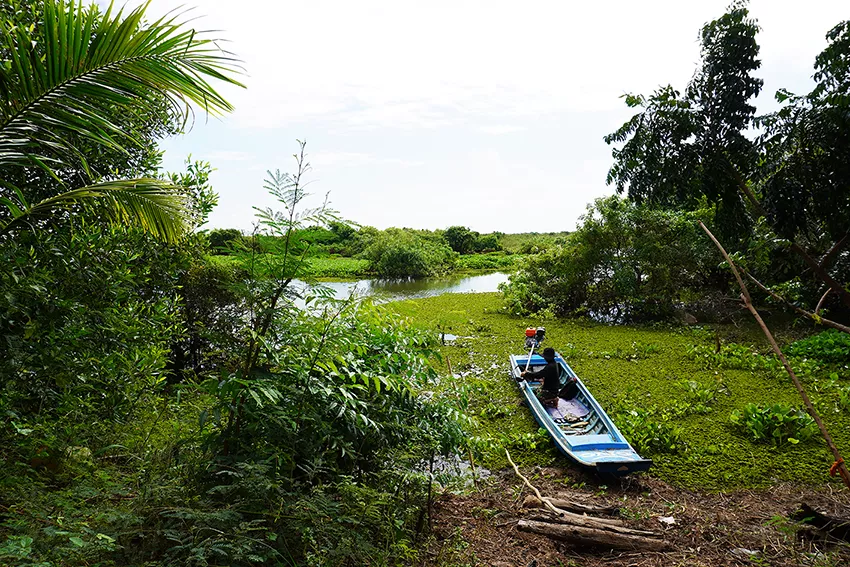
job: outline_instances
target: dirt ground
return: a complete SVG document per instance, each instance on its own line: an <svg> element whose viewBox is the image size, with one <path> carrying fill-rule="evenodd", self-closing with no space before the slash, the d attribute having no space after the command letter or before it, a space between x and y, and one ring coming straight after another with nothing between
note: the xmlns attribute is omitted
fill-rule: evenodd
<svg viewBox="0 0 850 567"><path fill-rule="evenodd" d="M534 512L522 507L523 499L531 493L511 469L496 473L466 495L442 494L433 504L432 539L423 566L436 567L490 566L495 567L559 567L738 566L742 565L836 567L850 566L850 543L829 539L788 519L803 502L824 513L850 519L850 491L838 485L820 488L787 484L778 485L768 490L749 490L721 493L701 493L678 489L646 475L606 481L575 469L537 468L522 471L544 496L568 499L587 504L618 507L627 526L661 532L673 551L663 552L613 551L608 549L577 547L534 534L518 532L516 525L518 520Z"/></svg>

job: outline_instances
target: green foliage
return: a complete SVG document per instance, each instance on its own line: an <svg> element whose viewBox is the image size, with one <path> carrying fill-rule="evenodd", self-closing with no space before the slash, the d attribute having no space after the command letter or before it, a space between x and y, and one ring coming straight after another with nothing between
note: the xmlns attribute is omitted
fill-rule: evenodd
<svg viewBox="0 0 850 567"><path fill-rule="evenodd" d="M753 143L745 134L755 117L755 108L750 101L760 92L763 81L749 75L760 66L758 45L755 39L758 28L744 4L735 4L721 17L705 25L701 31L701 63L684 94L669 86L661 87L650 96L626 95L626 106L642 110L605 139L608 144L623 144L612 151L614 163L608 174L608 182L615 184L619 192L627 190L632 199L658 206L692 208L698 207L701 199L707 198L710 203L723 203L718 209L718 223L732 231L746 223L738 191L737 171L747 175L751 170L757 155Z"/></svg>
<svg viewBox="0 0 850 567"><path fill-rule="evenodd" d="M850 385L845 386L839 386L839 397L838 404L840 408L846 411L850 411Z"/></svg>
<svg viewBox="0 0 850 567"><path fill-rule="evenodd" d="M722 345L719 351L712 345L694 345L688 348L687 355L690 359L700 362L709 368L750 370L754 371L763 370L769 371L778 369L781 363L776 358L763 355L750 346L736 343Z"/></svg>
<svg viewBox="0 0 850 567"><path fill-rule="evenodd" d="M363 254L371 263L371 270L382 277L397 278L433 276L449 272L454 266L458 255L442 241L399 229L388 229L374 237Z"/></svg>
<svg viewBox="0 0 850 567"><path fill-rule="evenodd" d="M566 245L527 258L503 289L509 311L519 315L549 309L558 314L589 314L597 318L618 322L645 319L663 319L673 316L677 304L689 295L704 290L716 261L695 224L695 219L710 216L710 211L695 213L678 213L649 209L615 197L597 200L588 210L576 232L572 233Z"/></svg>
<svg viewBox="0 0 850 567"><path fill-rule="evenodd" d="M506 255L499 253L490 253L486 254L470 254L458 257L457 264L458 269L467 270L502 270L511 268L520 260L520 256L516 255Z"/></svg>
<svg viewBox="0 0 850 567"><path fill-rule="evenodd" d="M680 383L685 391L689 406L687 410L702 414L711 413L711 404L715 399L719 391L718 384L705 385L695 380L687 380Z"/></svg>
<svg viewBox="0 0 850 567"><path fill-rule="evenodd" d="M499 235L496 233L489 233L491 234L478 235L474 243L475 252L482 253L492 252L501 250L501 246L499 240Z"/></svg>
<svg viewBox="0 0 850 567"><path fill-rule="evenodd" d="M231 253L237 244L241 242L243 238L241 231L237 229L216 229L207 233L210 249L213 254L218 254L222 255Z"/></svg>
<svg viewBox="0 0 850 567"><path fill-rule="evenodd" d="M491 252L500 250L501 246L499 242L499 234L495 233L483 235L466 227L460 226L453 226L443 230L443 237L453 251L463 255L474 253Z"/></svg>
<svg viewBox="0 0 850 567"><path fill-rule="evenodd" d="M460 226L453 226L448 228L444 231L443 236L451 249L460 254L468 254L474 250L477 234L466 227Z"/></svg>
<svg viewBox="0 0 850 567"><path fill-rule="evenodd" d="M162 383L170 343L179 333L174 285L177 274L186 267L186 254L156 245L145 235L83 225L74 231L32 235L0 247L0 254L7 269L0 272L0 334L6 350L0 362L0 376L4 376L0 396L9 403L8 408L25 421L51 416L65 420L81 430L92 420L131 419L138 400L157 390Z"/></svg>
<svg viewBox="0 0 850 567"><path fill-rule="evenodd" d="M793 356L812 358L828 363L844 364L850 361L850 335L833 329L829 330L795 342L787 347L786 353Z"/></svg>
<svg viewBox="0 0 850 567"><path fill-rule="evenodd" d="M716 233L732 252L756 252L762 255L763 281L781 283L800 276L806 283L806 299L816 303L826 282L847 308L850 302L846 284L836 283L850 276L850 266L842 255L826 253L846 235L850 220L850 130L848 121L850 102L846 56L850 40L850 21L841 22L826 34L827 48L815 59L815 88L807 95L799 96L782 89L775 94L781 109L757 118L754 103L764 83L753 75L760 66L757 22L750 16L746 2L734 2L722 16L706 24L701 31L701 62L683 94L671 86L661 87L649 96L625 95L626 106L641 110L604 140L615 146L608 181L635 201L655 207L697 209L709 204L716 208ZM821 262L820 268L803 271L801 259L809 266ZM764 254L769 253L775 262L764 264ZM788 250L797 255L796 262L789 262Z"/></svg>
<svg viewBox="0 0 850 567"><path fill-rule="evenodd" d="M734 410L730 416L730 421L740 429L746 432L756 441L770 442L777 446L787 443L795 444L809 439L817 434L817 428L813 419L803 410L795 409L783 404L761 405L753 403L747 403L743 410Z"/></svg>
<svg viewBox="0 0 850 567"><path fill-rule="evenodd" d="M501 234L497 233L501 247L508 253L515 254L536 254L546 250L555 246L565 246L569 236L570 232L550 233L533 233Z"/></svg>
<svg viewBox="0 0 850 567"><path fill-rule="evenodd" d="M123 145L145 145L146 140L137 135L145 129L124 128L132 122L114 119L121 114L134 114L142 123L147 119L155 123L166 121L160 107L167 106L172 121L189 112L188 103L195 103L212 113L228 112L231 107L207 82L209 78L235 83L230 77L235 68L233 59L220 53L214 42L172 21L161 20L149 25L144 22L145 6L114 17L110 9L102 17L95 8L85 8L82 3L45 0L39 17L44 26L17 25L4 21L0 49L9 59L0 71L4 102L0 119L0 174L5 179L0 197L0 234L65 217L58 212L86 202L103 217L117 224L133 223L160 238L174 243L185 230L187 217L183 195L173 183L157 179L119 180L112 171L93 172L84 154L102 150L123 152ZM57 181L49 195L43 197L32 191L26 169L36 169ZM52 170L71 169L81 174L67 179L74 185L68 186Z"/></svg>
<svg viewBox="0 0 850 567"><path fill-rule="evenodd" d="M627 403L612 411L611 417L623 435L639 453L648 454L670 452L675 452L682 449L682 428L673 424L671 416L668 412L660 411L656 408L639 408Z"/></svg>
<svg viewBox="0 0 850 567"><path fill-rule="evenodd" d="M43 0L43 27L16 26L5 31L0 47L12 60L3 70L3 82L10 105L4 106L0 136L4 164L15 163L30 165L32 156L47 161L60 157L76 161L75 135L86 137L105 147L117 148L118 141L131 144L139 141L110 121L116 106L129 109L135 101L148 102L152 93L160 93L178 117L189 111L184 104L191 102L212 113L228 112L232 107L204 79L212 78L238 84L230 77L236 68L234 59L222 53L212 39L167 19L145 25L145 5L123 14L113 14L111 8L102 16L96 10L55 0ZM71 53L72 45L80 45L80 50Z"/></svg>

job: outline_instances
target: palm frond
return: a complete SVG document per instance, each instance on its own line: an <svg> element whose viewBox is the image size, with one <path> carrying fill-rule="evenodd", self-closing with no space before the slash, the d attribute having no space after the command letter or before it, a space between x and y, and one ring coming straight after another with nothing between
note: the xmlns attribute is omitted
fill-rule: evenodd
<svg viewBox="0 0 850 567"><path fill-rule="evenodd" d="M6 208L11 218L4 224L0 223L0 236L40 219L55 216L56 210L83 203L89 203L114 224L138 226L158 239L172 243L178 241L186 231L186 201L178 187L168 182L156 179L136 179L100 183L64 192L29 206L25 203L16 203L11 199L5 198L0 201Z"/></svg>
<svg viewBox="0 0 850 567"><path fill-rule="evenodd" d="M112 6L101 16L80 1L44 0L44 24L37 33L28 27L0 23L0 51L9 55L6 67L0 66L0 81L5 87L0 107L0 165L32 165L32 156L44 160L63 161L80 155L68 140L70 133L117 150L138 141L109 119L120 109L164 99L182 116L187 116L192 104L213 115L231 111L232 107L211 85L212 80L243 86L233 77L240 72L239 61L219 47L216 41L186 26L172 13L150 24L144 22L146 3L124 15L121 10L114 14Z"/></svg>

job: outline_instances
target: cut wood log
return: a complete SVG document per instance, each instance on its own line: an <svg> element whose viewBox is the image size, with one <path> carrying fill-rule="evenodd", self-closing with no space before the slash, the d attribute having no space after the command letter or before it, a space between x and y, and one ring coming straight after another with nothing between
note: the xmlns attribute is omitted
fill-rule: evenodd
<svg viewBox="0 0 850 567"><path fill-rule="evenodd" d="M512 465L516 474L535 495L531 500L526 499L523 506L542 507L541 513L528 520L521 520L516 524L519 531L542 534L554 539L579 544L614 549L661 551L669 547L660 534L653 532L628 528L624 526L622 520L610 518L600 518L572 512L555 505L553 500L542 496L538 489L532 485L528 479L522 475L506 448L505 452L508 462ZM558 503L572 505L569 500Z"/></svg>
<svg viewBox="0 0 850 567"><path fill-rule="evenodd" d="M599 515L605 515L610 516L619 515L620 508L612 506L596 506L584 504L573 500L569 500L562 498L551 497L546 499L557 508L580 514ZM528 495L523 502L523 507L528 508L546 508L545 504L539 499L532 495Z"/></svg>
<svg viewBox="0 0 850 567"><path fill-rule="evenodd" d="M619 533L605 529L597 529L592 527L575 525L557 524L532 520L520 520L516 526L519 531L544 535L548 537L569 543L613 549L633 550L662 551L669 549L669 544L659 537L652 537Z"/></svg>
<svg viewBox="0 0 850 567"><path fill-rule="evenodd" d="M615 532L629 535L654 536L659 535L655 532L625 527L622 521L596 518L588 516L570 517L566 517L542 512L528 517L530 519L538 521L567 525L574 525L614 531Z"/></svg>

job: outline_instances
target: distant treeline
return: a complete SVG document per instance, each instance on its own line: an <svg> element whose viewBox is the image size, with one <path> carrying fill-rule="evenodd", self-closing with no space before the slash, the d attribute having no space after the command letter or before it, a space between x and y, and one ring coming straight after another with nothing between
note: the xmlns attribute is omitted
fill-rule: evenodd
<svg viewBox="0 0 850 567"><path fill-rule="evenodd" d="M390 228L382 230L369 226L359 226L333 220L326 226L312 226L301 231L298 238L311 242L310 260L315 276L344 277L348 276L377 275L383 277L422 277L438 275L460 270L504 269L512 266L522 255L535 254L566 243L568 233L537 233L507 234L496 232L482 234L463 226L454 226L441 230L423 230L407 228ZM211 253L224 256L232 256L244 261L252 254L274 254L285 247L278 237L261 234L243 234L239 229L215 229L207 233Z"/></svg>

